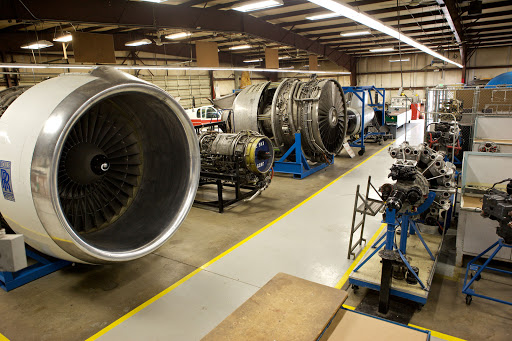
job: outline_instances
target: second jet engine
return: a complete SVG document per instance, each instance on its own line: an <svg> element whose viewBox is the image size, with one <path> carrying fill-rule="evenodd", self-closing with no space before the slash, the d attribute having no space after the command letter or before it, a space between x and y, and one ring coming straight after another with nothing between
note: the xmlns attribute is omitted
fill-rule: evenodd
<svg viewBox="0 0 512 341"><path fill-rule="evenodd" d="M321 80L314 78L307 82L303 82L297 79L286 79L279 83L266 82L249 86L242 91L236 98L233 105L234 117L234 129L236 133L245 130L257 131L270 138L281 154L291 147L295 141L295 133L301 132L302 149L309 160L316 162L325 162L328 156L336 154L342 150L347 128L347 108L342 87L336 80L331 79Z"/></svg>

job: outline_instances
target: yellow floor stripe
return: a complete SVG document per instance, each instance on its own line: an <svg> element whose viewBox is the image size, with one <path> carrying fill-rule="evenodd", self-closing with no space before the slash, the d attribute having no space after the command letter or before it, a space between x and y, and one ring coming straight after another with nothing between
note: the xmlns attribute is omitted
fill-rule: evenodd
<svg viewBox="0 0 512 341"><path fill-rule="evenodd" d="M0 341L9 341L9 339L8 339L3 335L0 333Z"/></svg>
<svg viewBox="0 0 512 341"><path fill-rule="evenodd" d="M350 274L363 257L369 248L371 247L386 225L386 223L382 223L378 230L375 233L369 241L367 241L365 246L344 274L340 280L336 285L335 288L340 289L342 288L348 279Z"/></svg>
<svg viewBox="0 0 512 341"><path fill-rule="evenodd" d="M85 341L91 341L95 340L140 311L188 280L202 270L205 269L237 248L267 229L303 205L329 187L337 181L350 173L387 148L395 141L391 141L391 142L366 159L361 162L329 183L309 197L304 200L294 207L262 228L243 240L195 270L171 286L118 319L89 338Z"/></svg>
<svg viewBox="0 0 512 341"><path fill-rule="evenodd" d="M465 341L467 340L445 334L432 330L415 325L411 324L407 324L411 327L412 327L423 330L427 330L431 332L431 336L442 339L448 341Z"/></svg>

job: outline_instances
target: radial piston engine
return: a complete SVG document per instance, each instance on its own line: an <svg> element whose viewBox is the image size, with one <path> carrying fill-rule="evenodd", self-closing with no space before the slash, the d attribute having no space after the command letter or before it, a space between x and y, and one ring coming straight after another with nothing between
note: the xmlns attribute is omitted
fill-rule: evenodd
<svg viewBox="0 0 512 341"><path fill-rule="evenodd" d="M341 86L335 79L321 80L314 78L307 82L303 82L296 79L286 79L279 83L260 83L246 87L236 98L233 105L234 117L234 126L236 132L247 130L257 131L270 138L275 146L280 149L281 154L285 153L295 142L294 134L300 132L303 151L308 159L315 162L325 162L327 156L339 153L342 149L347 127L347 108L343 91Z"/></svg>
<svg viewBox="0 0 512 341"><path fill-rule="evenodd" d="M437 225L437 221L441 221L451 204L450 197L456 190L455 174L456 176L455 167L452 163L444 161L444 155L428 147L425 143L414 147L409 145L408 142L404 142L398 147L388 149L391 157L397 159L391 168L389 176L396 182L393 184L388 183L381 186L380 190L388 208L403 211L409 210L422 204L430 191L435 191L436 195L433 205L423 214L422 218L429 224Z"/></svg>
<svg viewBox="0 0 512 341"><path fill-rule="evenodd" d="M507 179L504 181L508 181L506 192L499 190L495 188L491 188L483 197L482 212L482 216L499 222L496 232L498 236L504 239L505 243L512 244L512 179Z"/></svg>
<svg viewBox="0 0 512 341"><path fill-rule="evenodd" d="M148 254L164 244L178 228L186 216L193 202L199 179L200 163L197 138L192 125L183 108L168 94L158 87L112 68L99 67L88 73L65 74L42 82L30 88L14 88L0 92L0 166L3 196L0 200L0 211L12 230L24 235L25 242L45 254L75 262L88 263L112 263L132 260Z"/></svg>
<svg viewBox="0 0 512 341"><path fill-rule="evenodd" d="M438 122L432 124L433 130L431 131L427 131L428 143L429 147L436 151L445 153L451 161L452 152L456 157L462 149L460 142L461 129L458 123L454 121L450 122Z"/></svg>
<svg viewBox="0 0 512 341"><path fill-rule="evenodd" d="M236 174L241 179L241 185L252 185L263 189L267 187L271 180L271 170L274 160L274 156L273 147L270 139L258 133L250 131L243 131L236 134L212 132L203 133L199 138L201 157L201 176L202 180L207 181L208 174Z"/></svg>

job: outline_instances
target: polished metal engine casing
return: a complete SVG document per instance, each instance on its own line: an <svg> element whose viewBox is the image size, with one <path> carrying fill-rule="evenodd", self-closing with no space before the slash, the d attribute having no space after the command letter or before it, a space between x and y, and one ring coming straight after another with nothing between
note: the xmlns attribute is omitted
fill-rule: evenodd
<svg viewBox="0 0 512 341"><path fill-rule="evenodd" d="M99 67L88 73L65 74L40 83L27 90L11 103L0 119L0 160L9 161L13 200L0 199L0 211L9 225L15 232L23 234L27 243L39 251L58 258L85 263L112 263L132 260L146 255L155 250L171 237L185 218L193 202L199 179L200 164L198 142L192 125L183 108L167 93L158 87L127 74L108 67ZM88 232L80 231L71 223L63 210L59 189L59 168L64 146L70 134L83 116L106 101L117 107L134 128L143 157L140 165L141 173L136 194L127 207L123 207L117 216L105 226Z"/></svg>

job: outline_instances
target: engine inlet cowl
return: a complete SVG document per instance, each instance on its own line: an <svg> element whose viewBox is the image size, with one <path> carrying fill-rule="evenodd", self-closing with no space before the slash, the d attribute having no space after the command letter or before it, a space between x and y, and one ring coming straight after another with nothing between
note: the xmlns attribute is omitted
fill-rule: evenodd
<svg viewBox="0 0 512 341"><path fill-rule="evenodd" d="M160 247L179 227L191 207L198 186L200 165L198 141L191 123L182 107L168 94L156 86L111 68L99 67L89 73L68 74L44 81L19 94L9 105L0 119L0 159L9 173L11 194L0 199L0 211L9 225L15 232L24 234L27 243L41 252L56 257L82 263L111 263L131 260L144 256Z"/></svg>

